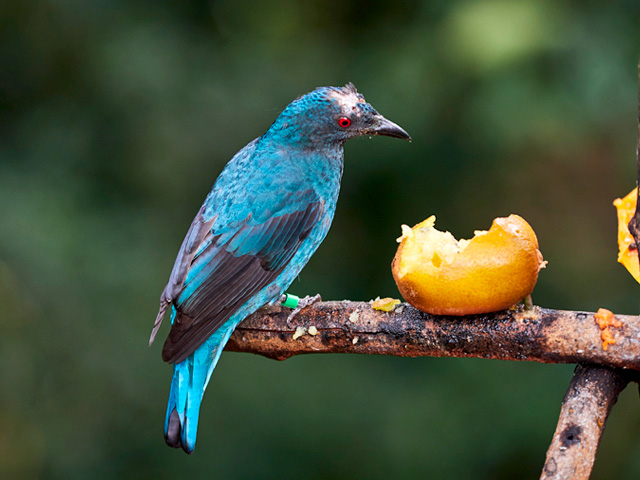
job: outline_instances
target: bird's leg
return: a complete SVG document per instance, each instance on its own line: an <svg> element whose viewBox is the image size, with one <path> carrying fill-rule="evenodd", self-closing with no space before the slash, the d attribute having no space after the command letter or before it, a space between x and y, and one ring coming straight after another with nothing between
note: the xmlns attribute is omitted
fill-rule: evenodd
<svg viewBox="0 0 640 480"><path fill-rule="evenodd" d="M308 295L301 299L296 296L289 294L283 294L280 300L281 305L289 308L293 308L293 310L289 315L286 321L287 327L291 327L290 322L301 310L319 301L322 301L321 295L317 294L313 296Z"/></svg>

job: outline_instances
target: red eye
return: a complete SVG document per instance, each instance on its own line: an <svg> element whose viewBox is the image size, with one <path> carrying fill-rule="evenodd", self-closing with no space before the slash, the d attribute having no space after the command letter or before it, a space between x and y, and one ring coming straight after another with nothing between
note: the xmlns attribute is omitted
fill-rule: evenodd
<svg viewBox="0 0 640 480"><path fill-rule="evenodd" d="M347 117L341 117L338 121L338 123L340 127L345 128L349 127L351 124L351 120Z"/></svg>

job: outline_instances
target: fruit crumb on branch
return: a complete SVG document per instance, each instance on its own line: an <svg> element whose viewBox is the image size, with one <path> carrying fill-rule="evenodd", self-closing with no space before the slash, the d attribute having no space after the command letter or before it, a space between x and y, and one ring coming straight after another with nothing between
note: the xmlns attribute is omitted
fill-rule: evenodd
<svg viewBox="0 0 640 480"><path fill-rule="evenodd" d="M622 322L616 319L613 313L609 309L600 308L595 315L595 320L601 330L602 348L606 351L609 344L615 344L616 340L613 338L613 334L609 328L609 327L618 328L622 327Z"/></svg>
<svg viewBox="0 0 640 480"><path fill-rule="evenodd" d="M390 312L394 310L396 306L402 302L398 299L387 297L380 299L379 297L371 303L373 309L386 312Z"/></svg>

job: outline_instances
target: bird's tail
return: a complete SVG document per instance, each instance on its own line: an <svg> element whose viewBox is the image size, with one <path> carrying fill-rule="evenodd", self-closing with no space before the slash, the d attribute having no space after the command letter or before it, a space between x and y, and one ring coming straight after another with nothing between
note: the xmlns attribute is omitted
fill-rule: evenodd
<svg viewBox="0 0 640 480"><path fill-rule="evenodd" d="M195 446L200 405L207 385L224 347L234 329L235 324L225 324L192 354L183 361L174 365L174 371L171 386L164 428L166 442L170 447L181 448L188 453L192 453Z"/></svg>

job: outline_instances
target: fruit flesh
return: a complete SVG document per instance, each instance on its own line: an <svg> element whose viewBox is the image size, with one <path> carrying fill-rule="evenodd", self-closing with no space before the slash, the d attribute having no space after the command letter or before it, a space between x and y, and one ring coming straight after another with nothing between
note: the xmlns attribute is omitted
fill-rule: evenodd
<svg viewBox="0 0 640 480"><path fill-rule="evenodd" d="M455 259L456 255L463 251L469 245L470 240L462 239L458 240L448 231L444 232L434 229L435 219L434 215L417 225L412 229L406 225L402 225L403 234L398 240L399 243L406 239L411 239L405 247L399 269L400 275L403 276L410 271L416 263L429 258L434 268L439 268L444 264L451 264ZM475 231L476 236L482 235L488 233L485 231Z"/></svg>

